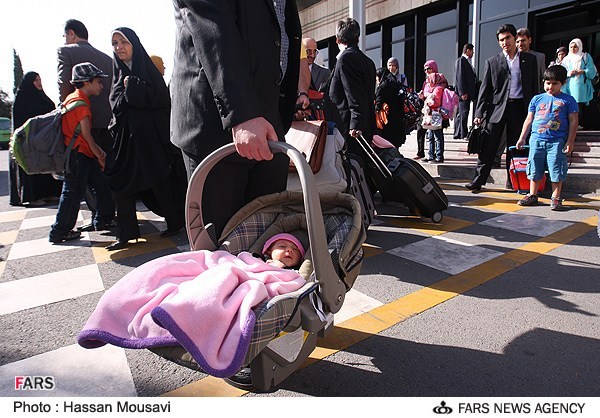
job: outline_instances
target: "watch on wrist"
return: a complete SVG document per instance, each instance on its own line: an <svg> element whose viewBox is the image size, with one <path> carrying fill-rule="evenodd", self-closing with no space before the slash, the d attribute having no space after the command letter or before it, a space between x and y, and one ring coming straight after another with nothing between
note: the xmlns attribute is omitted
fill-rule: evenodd
<svg viewBox="0 0 600 418"><path fill-rule="evenodd" d="M303 91L299 92L298 91L297 98L298 98L302 96L304 96L308 98L308 93Z"/></svg>

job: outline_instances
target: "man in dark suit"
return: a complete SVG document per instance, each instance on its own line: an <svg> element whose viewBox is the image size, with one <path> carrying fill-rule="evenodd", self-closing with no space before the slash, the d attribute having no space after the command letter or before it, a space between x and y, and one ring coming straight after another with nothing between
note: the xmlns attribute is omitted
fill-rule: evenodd
<svg viewBox="0 0 600 418"><path fill-rule="evenodd" d="M315 39L308 37L301 40L306 51L307 60L311 75L311 82L310 87L311 89L320 91L324 88L329 78L330 70L317 64L315 61L318 54L319 53Z"/></svg>
<svg viewBox="0 0 600 418"><path fill-rule="evenodd" d="M507 171L511 155L508 146L516 145L527 111L527 107L531 99L539 90L539 85L536 58L532 55L525 52L518 52L516 44L516 28L510 24L499 26L496 35L502 52L486 60L477 104L475 112L474 124L479 125L485 120L487 129L490 133L478 158L475 178L464 187L475 192L480 190L486 182L491 171L502 134L505 127L507 131ZM507 187L510 188L510 181L507 173Z"/></svg>
<svg viewBox="0 0 600 418"><path fill-rule="evenodd" d="M172 105L171 120L171 141L183 151L188 177L206 156L219 147L234 142L237 152L223 160L210 173L205 184L202 206L204 219L214 224L216 236L219 237L226 223L237 210L256 197L285 190L289 160L284 154L272 155L267 141L283 141L285 133L291 124L295 104L298 100L298 85L301 38L301 27L295 0L273 2L269 0L241 1L225 0L174 0L177 37L171 88Z"/></svg>
<svg viewBox="0 0 600 418"><path fill-rule="evenodd" d="M374 103L376 71L375 63L358 48L358 41L360 34L360 27L356 20L349 18L337 22L336 41L341 51L338 55L336 64L333 74L329 94L332 101L338 109L343 123L343 129L339 129L347 140L350 151L360 155L364 153L354 138L362 134L366 140L370 143L375 127L375 112Z"/></svg>
<svg viewBox="0 0 600 418"><path fill-rule="evenodd" d="M75 87L70 83L73 65L89 61L109 76L102 79L103 89L101 94L90 98L92 115L92 136L104 151L108 151L112 146L112 138L108 131L108 126L112 118L112 112L109 100L112 85L113 61L111 57L93 47L88 41L88 31L83 23L74 19L70 19L65 24L64 31L65 45L58 48L57 52L58 58L58 84L61 103L71 93L75 91Z"/></svg>
<svg viewBox="0 0 600 418"><path fill-rule="evenodd" d="M543 91L543 76L546 66L545 54L541 52L534 51L531 49L532 39L530 30L527 28L520 28L517 32L516 42L518 50L522 52L527 52L535 56L537 60L538 70L538 78L540 82L540 87Z"/></svg>
<svg viewBox="0 0 600 418"><path fill-rule="evenodd" d="M459 108L454 123L455 124L454 135L454 139L463 139L467 137L468 129L468 117L471 103L474 99L476 94L476 88L477 78L473 66L470 61L474 53L474 44L466 43L463 48L463 54L455 61L455 90L459 97Z"/></svg>

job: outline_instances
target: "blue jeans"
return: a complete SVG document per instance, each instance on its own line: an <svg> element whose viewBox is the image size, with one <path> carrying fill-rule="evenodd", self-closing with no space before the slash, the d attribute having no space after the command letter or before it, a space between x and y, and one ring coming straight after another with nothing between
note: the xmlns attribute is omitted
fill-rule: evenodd
<svg viewBox="0 0 600 418"><path fill-rule="evenodd" d="M88 184L96 197L97 207L92 221L95 226L104 225L110 223L114 217L114 206L111 192L106 179L103 175L96 159L89 157L73 149L69 158L70 172L65 174L55 223L51 227L50 235L51 239L64 237L73 229L76 223L81 201L84 197Z"/></svg>
<svg viewBox="0 0 600 418"><path fill-rule="evenodd" d="M427 130L427 136L429 145L428 156L429 160L444 160L444 142L443 129L438 129L436 130Z"/></svg>

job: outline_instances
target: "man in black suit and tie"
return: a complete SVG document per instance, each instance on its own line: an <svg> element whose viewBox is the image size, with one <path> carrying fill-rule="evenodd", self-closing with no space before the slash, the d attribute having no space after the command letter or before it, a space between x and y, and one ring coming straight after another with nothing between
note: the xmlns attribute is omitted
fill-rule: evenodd
<svg viewBox="0 0 600 418"><path fill-rule="evenodd" d="M463 48L463 54L455 61L455 90L459 97L459 108L454 122L455 126L454 135L454 139L463 139L467 137L468 131L467 123L471 102L475 99L477 78L473 67L470 61L474 53L474 44L466 43Z"/></svg>
<svg viewBox="0 0 600 418"><path fill-rule="evenodd" d="M284 154L271 154L267 141L282 141L291 123L296 102L305 101L297 96L300 63L301 29L296 3L292 0L262 0L244 1L222 0L174 0L177 35L171 89L172 106L171 117L171 141L182 150L189 177L200 162L213 151L226 144L235 143L237 152L221 161L210 173L205 184L202 208L204 219L214 224L216 237L219 237L226 223L237 210L256 197L285 190L289 160Z"/></svg>
<svg viewBox="0 0 600 418"><path fill-rule="evenodd" d="M540 84L538 78L536 58L532 55L525 52L518 52L516 44L516 28L511 23L499 27L496 34L502 52L485 60L484 72L475 113L474 124L479 125L485 120L486 126L490 133L478 158L475 178L464 187L475 192L479 191L486 182L491 171L502 134L505 127L507 132L507 188L511 186L508 174L508 168L511 154L508 147L516 144L521 131L524 120L527 114L527 106L534 95L538 93Z"/></svg>
<svg viewBox="0 0 600 418"><path fill-rule="evenodd" d="M354 138L362 135L370 144L375 126L375 110L374 103L376 72L375 63L359 49L358 44L360 33L360 27L357 21L351 18L338 21L336 32L336 41L341 51L338 55L336 65L333 72L329 93L331 99L338 109L344 126L340 131L345 137L350 151L363 156L364 152Z"/></svg>
<svg viewBox="0 0 600 418"><path fill-rule="evenodd" d="M310 89L315 90L322 91L326 86L330 73L329 69L326 68L319 65L315 62L317 56L319 52L317 48L317 44L315 39L308 37L302 39L303 46L306 50L307 61L308 63L311 75L311 80Z"/></svg>

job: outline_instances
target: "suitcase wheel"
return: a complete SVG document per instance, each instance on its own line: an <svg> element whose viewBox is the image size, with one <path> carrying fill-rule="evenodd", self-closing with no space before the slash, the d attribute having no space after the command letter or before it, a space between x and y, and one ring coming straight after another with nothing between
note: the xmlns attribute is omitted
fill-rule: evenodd
<svg viewBox="0 0 600 418"><path fill-rule="evenodd" d="M439 223L443 219L443 215L442 212L436 212L431 216L431 220L435 223Z"/></svg>

